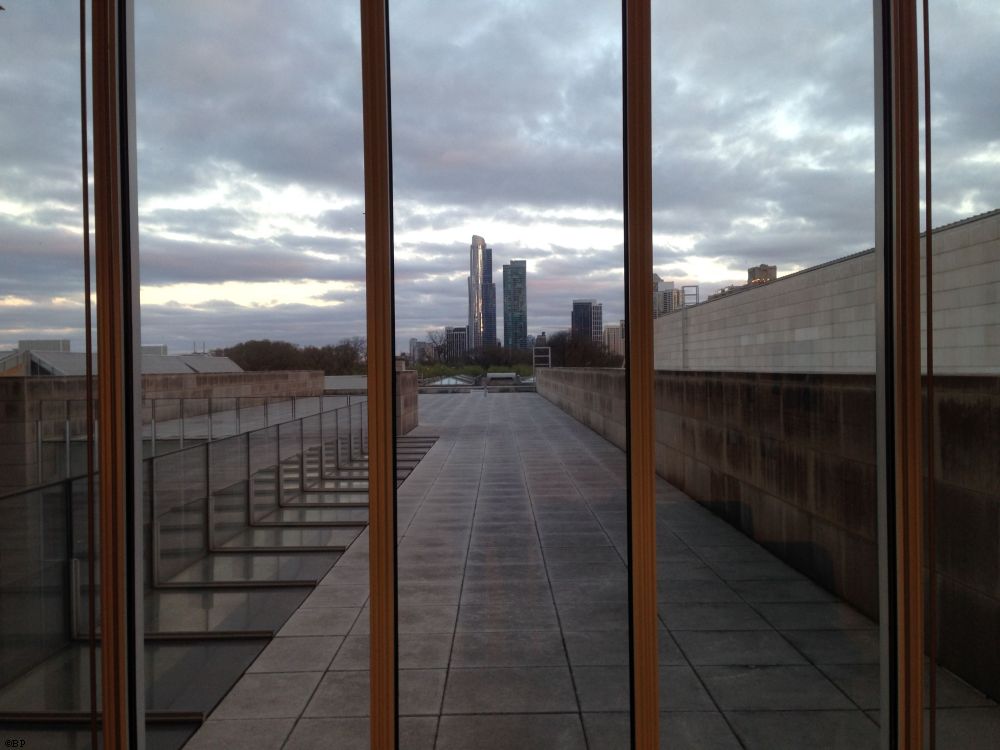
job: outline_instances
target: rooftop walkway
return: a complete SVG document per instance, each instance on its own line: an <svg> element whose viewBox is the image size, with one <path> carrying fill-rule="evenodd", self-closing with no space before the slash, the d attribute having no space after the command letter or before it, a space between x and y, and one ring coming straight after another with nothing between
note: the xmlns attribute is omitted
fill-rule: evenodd
<svg viewBox="0 0 1000 750"><path fill-rule="evenodd" d="M420 396L421 434L441 437L399 489L399 603L401 748L408 750L627 748L629 743L625 460L622 452L535 394L476 394ZM663 746L673 749L780 748L877 748L878 636L875 626L672 487L658 481L657 524ZM220 704L188 745L189 750L265 747L354 749L368 747L367 531L357 539ZM956 678L942 671L939 678L939 748L993 747L1000 732L1000 709Z"/></svg>

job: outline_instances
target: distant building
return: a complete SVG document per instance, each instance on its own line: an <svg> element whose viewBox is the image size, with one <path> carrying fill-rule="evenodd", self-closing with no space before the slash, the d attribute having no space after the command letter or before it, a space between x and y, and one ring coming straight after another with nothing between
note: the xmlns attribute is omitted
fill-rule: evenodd
<svg viewBox="0 0 1000 750"><path fill-rule="evenodd" d="M31 349L11 352L0 352L0 376L22 377L27 376L58 376L63 377L84 376L86 372L86 353L51 348L35 350ZM141 357L141 373L147 374L230 373L240 373L244 370L227 357L202 354L165 355L142 352ZM92 372L97 373L97 353L92 356Z"/></svg>
<svg viewBox="0 0 1000 750"><path fill-rule="evenodd" d="M477 350L496 344L496 288L492 278L492 249L486 246L485 239L474 234L470 248L470 271L468 279L468 307L467 350Z"/></svg>
<svg viewBox="0 0 1000 750"><path fill-rule="evenodd" d="M768 283L774 281L778 278L777 273L777 267L773 265L760 264L762 265L748 268L747 272L748 276L747 281L748 285L754 285Z"/></svg>
<svg viewBox="0 0 1000 750"><path fill-rule="evenodd" d="M436 358L436 354L434 346L431 342L419 340L412 337L409 341L409 361L411 366L419 363L432 361Z"/></svg>
<svg viewBox="0 0 1000 750"><path fill-rule="evenodd" d="M535 337L534 342L534 347L542 347L547 346L547 336L545 331L543 331Z"/></svg>
<svg viewBox="0 0 1000 750"><path fill-rule="evenodd" d="M674 282L664 280L656 274L652 274L653 314L654 319L678 309L684 305L682 290L676 288Z"/></svg>
<svg viewBox="0 0 1000 750"><path fill-rule="evenodd" d="M67 352L71 351L70 340L64 339L40 339L38 340L19 340L18 343L17 351L46 351Z"/></svg>
<svg viewBox="0 0 1000 750"><path fill-rule="evenodd" d="M445 336L446 340L445 344L447 357L449 361L455 362L463 360L468 352L468 327L446 327L445 332Z"/></svg>
<svg viewBox="0 0 1000 750"><path fill-rule="evenodd" d="M604 326L604 345L608 352L615 355L624 356L625 352L625 321L621 319L617 325Z"/></svg>
<svg viewBox="0 0 1000 750"><path fill-rule="evenodd" d="M571 317L571 339L588 339L600 345L603 341L602 304L593 299L573 300L573 305Z"/></svg>
<svg viewBox="0 0 1000 750"><path fill-rule="evenodd" d="M709 295L707 299L710 301L741 291L746 288L746 285L731 285L720 289L714 293Z"/></svg>
<svg viewBox="0 0 1000 750"><path fill-rule="evenodd" d="M505 348L522 350L527 348L527 305L526 282L526 260L512 260L509 264L503 265L503 294L504 344Z"/></svg>

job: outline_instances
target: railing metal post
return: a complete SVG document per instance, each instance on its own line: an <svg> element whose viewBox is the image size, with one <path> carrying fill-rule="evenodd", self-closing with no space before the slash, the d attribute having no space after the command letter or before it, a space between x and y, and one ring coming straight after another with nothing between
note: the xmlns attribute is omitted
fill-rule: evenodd
<svg viewBox="0 0 1000 750"><path fill-rule="evenodd" d="M71 457L71 446L70 421L68 417L64 420L64 450L65 474L66 478L72 474Z"/></svg>
<svg viewBox="0 0 1000 750"><path fill-rule="evenodd" d="M36 484L43 484L42 451L43 446L42 441L42 419L36 419Z"/></svg>

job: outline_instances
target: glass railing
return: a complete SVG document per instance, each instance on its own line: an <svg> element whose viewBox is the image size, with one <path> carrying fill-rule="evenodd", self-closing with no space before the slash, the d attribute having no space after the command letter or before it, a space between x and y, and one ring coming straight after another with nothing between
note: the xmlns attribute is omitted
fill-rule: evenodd
<svg viewBox="0 0 1000 750"><path fill-rule="evenodd" d="M341 472L352 466L366 486L366 402L360 398L326 397L262 403L257 417L277 422L223 437L214 431L224 418L238 414L243 427L254 423L245 418L255 406L244 404L204 412L213 427L213 436L143 460L143 512L146 550L145 593L148 710L175 714L179 722L184 711L207 714L367 523L366 494L323 491L342 480ZM86 641L89 636L86 475L58 480L0 497L0 596L4 602L0 628L0 717L46 721L86 714ZM226 659L226 668L212 669L213 687L192 689L199 659ZM69 670L83 677L71 680L53 678Z"/></svg>

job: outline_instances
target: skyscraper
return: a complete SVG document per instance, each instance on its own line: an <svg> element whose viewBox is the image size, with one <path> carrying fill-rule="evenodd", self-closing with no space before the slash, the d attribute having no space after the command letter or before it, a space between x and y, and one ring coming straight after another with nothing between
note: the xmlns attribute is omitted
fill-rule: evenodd
<svg viewBox="0 0 1000 750"><path fill-rule="evenodd" d="M603 344L602 304L593 299L586 300L573 300L573 305L571 319L571 337L575 339L589 339L598 344Z"/></svg>
<svg viewBox="0 0 1000 750"><path fill-rule="evenodd" d="M446 327L445 332L445 356L447 360L453 363L458 363L465 359L467 351L467 327L464 326L460 327Z"/></svg>
<svg viewBox="0 0 1000 750"><path fill-rule="evenodd" d="M653 309L653 317L656 318L679 309L683 306L683 297L681 289L676 289L673 281L665 281L659 276L653 273L652 277Z"/></svg>
<svg viewBox="0 0 1000 750"><path fill-rule="evenodd" d="M526 260L513 260L509 264L503 265L503 291L504 347L511 349L527 349L527 325Z"/></svg>
<svg viewBox="0 0 1000 750"><path fill-rule="evenodd" d="M468 347L470 351L479 350L486 346L495 346L497 342L496 331L496 290L492 278L492 249L486 246L485 239L474 234L470 248L470 272L468 280Z"/></svg>

